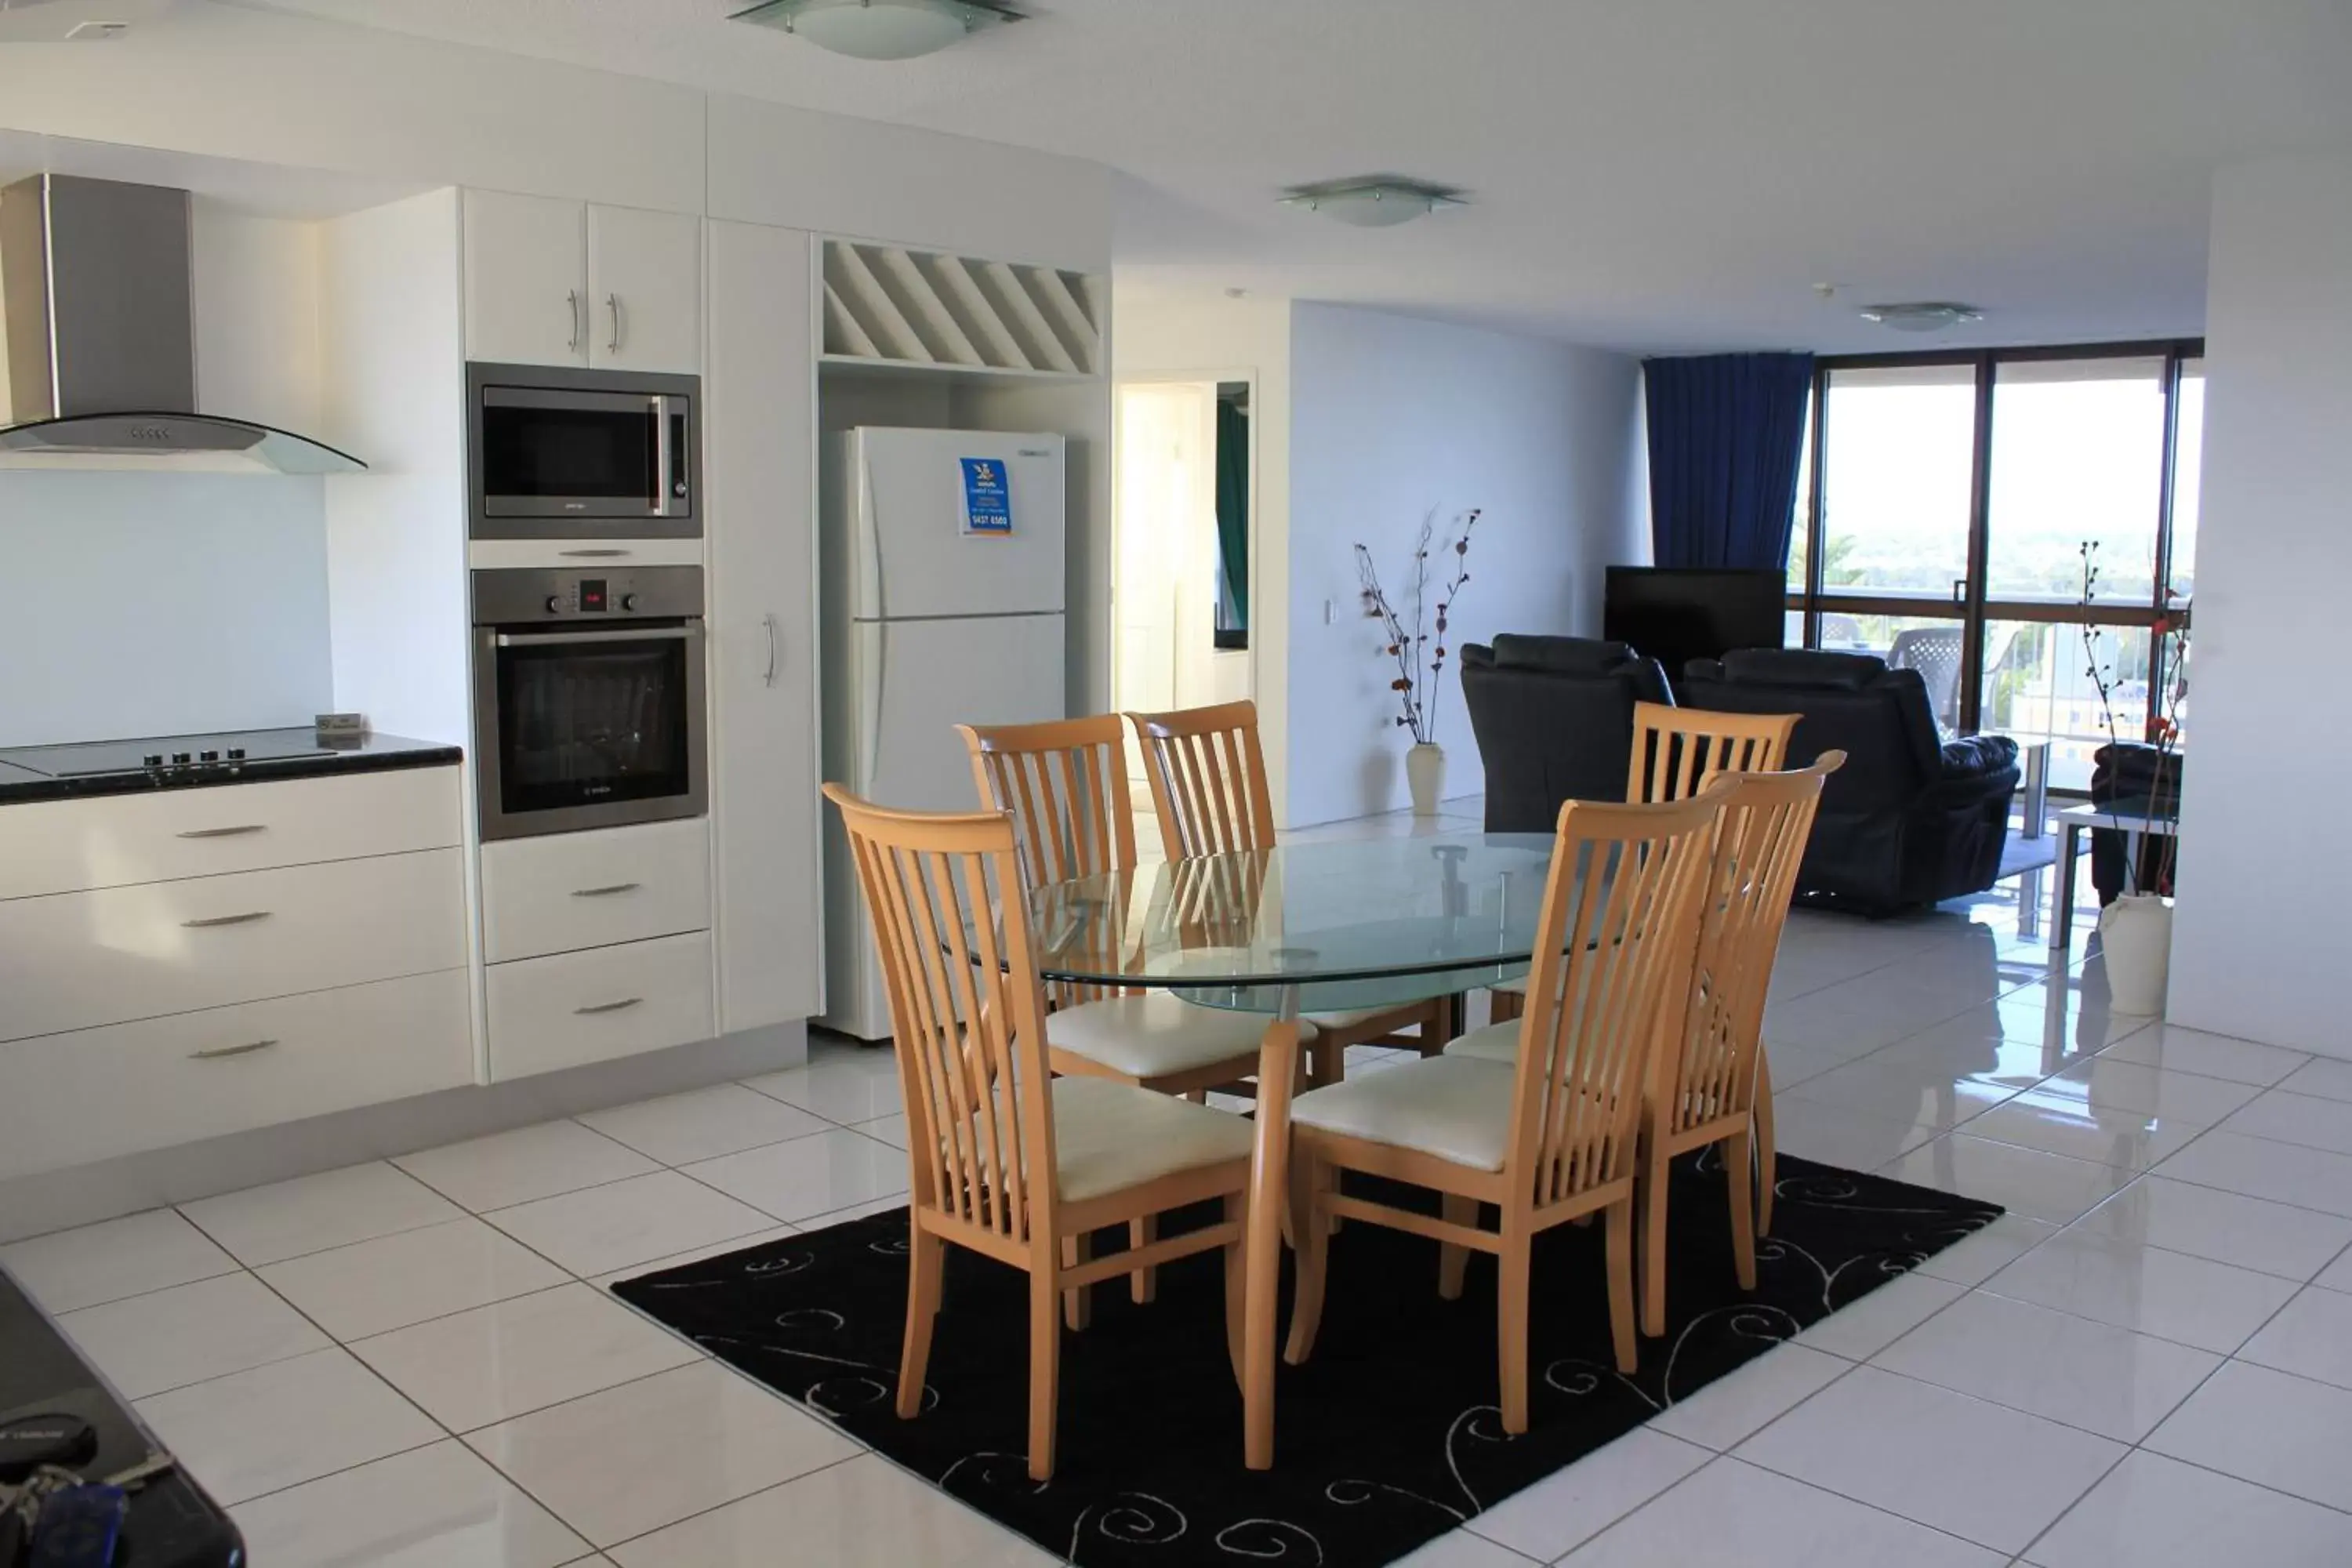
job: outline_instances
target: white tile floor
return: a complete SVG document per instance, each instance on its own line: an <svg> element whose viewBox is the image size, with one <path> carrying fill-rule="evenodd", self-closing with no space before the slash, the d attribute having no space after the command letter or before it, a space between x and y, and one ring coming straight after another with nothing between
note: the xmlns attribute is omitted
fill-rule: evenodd
<svg viewBox="0 0 2352 1568"><path fill-rule="evenodd" d="M2352 1065L2112 1016L2095 953L2054 974L2002 897L1884 923L1800 912L1790 923L1768 1021L1785 1149L2008 1204L1997 1226L1414 1556L1413 1568L1927 1564L2099 1568L2352 1563ZM793 1559L827 1564L1005 1568L1052 1560L642 1319L600 1289L613 1279L895 1205L906 1180L895 1079L887 1056L822 1047L808 1067L10 1245L4 1259L236 1514L265 1568L371 1563L451 1568L716 1568ZM1475 826L1397 817L1315 830L1317 837Z"/></svg>

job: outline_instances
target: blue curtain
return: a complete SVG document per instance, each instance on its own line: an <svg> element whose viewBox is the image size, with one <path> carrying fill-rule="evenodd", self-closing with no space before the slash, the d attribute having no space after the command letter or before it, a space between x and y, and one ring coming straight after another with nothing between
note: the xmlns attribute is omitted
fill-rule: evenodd
<svg viewBox="0 0 2352 1568"><path fill-rule="evenodd" d="M1644 362L1654 562L1662 567L1787 569L1797 480L1814 360L1809 353L1749 353L1658 359Z"/></svg>

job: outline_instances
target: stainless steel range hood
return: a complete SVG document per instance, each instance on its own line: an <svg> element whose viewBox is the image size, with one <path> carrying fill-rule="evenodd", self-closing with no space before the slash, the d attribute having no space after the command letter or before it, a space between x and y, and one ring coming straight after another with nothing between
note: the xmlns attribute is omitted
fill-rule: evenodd
<svg viewBox="0 0 2352 1568"><path fill-rule="evenodd" d="M330 446L256 422L196 412L189 194L183 190L45 173L0 189L0 293L4 291L12 424L0 430L0 467L13 455L47 466L78 458L137 458L141 467L230 468L293 474L353 472L366 464Z"/></svg>

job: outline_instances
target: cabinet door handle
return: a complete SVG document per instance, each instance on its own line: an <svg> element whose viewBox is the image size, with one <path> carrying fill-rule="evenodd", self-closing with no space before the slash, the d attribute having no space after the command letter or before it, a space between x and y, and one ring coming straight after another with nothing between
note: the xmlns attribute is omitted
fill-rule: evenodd
<svg viewBox="0 0 2352 1568"><path fill-rule="evenodd" d="M238 1045L201 1048L189 1053L189 1060L214 1060L247 1055L277 1046L279 1042L273 1038L266 1038Z"/></svg>
<svg viewBox="0 0 2352 1568"><path fill-rule="evenodd" d="M175 835L178 838L196 840L236 837L267 831L265 825L252 824L182 831Z"/></svg>
<svg viewBox="0 0 2352 1568"><path fill-rule="evenodd" d="M582 327L581 297L577 289L567 292L567 314L571 330L568 349L575 353L581 348Z"/></svg>
<svg viewBox="0 0 2352 1568"><path fill-rule="evenodd" d="M569 549L559 552L560 555L566 558L595 558L599 559L628 557L633 552L625 548L584 548L581 549Z"/></svg>
<svg viewBox="0 0 2352 1568"><path fill-rule="evenodd" d="M634 891L641 886L639 882L630 881L621 883L572 890L572 896L578 898L596 898L614 895Z"/></svg>
<svg viewBox="0 0 2352 1568"><path fill-rule="evenodd" d="M620 1011L637 1005L643 1001L643 997L632 997L613 1002L579 1006L574 1009L575 1015L585 1016L603 1015Z"/></svg>
<svg viewBox="0 0 2352 1568"><path fill-rule="evenodd" d="M763 685L772 687L777 679L779 665L779 623L777 616L772 612L762 616L766 637L767 658L763 679Z"/></svg>
<svg viewBox="0 0 2352 1568"><path fill-rule="evenodd" d="M269 918L270 911L263 910L229 915L184 920L182 926L190 929L205 929L239 925L259 921Z"/></svg>
<svg viewBox="0 0 2352 1568"><path fill-rule="evenodd" d="M620 351L623 330L623 317L622 307L616 294L607 294L607 303L611 320L611 331L608 342L608 353L616 353Z"/></svg>

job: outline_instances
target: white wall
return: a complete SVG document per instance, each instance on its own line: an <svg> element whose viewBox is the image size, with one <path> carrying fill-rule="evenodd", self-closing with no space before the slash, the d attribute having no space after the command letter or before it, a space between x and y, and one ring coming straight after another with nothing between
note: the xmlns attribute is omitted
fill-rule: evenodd
<svg viewBox="0 0 2352 1568"><path fill-rule="evenodd" d="M1250 658L1276 819L1286 824L1295 819L1286 807L1290 776L1287 664L1291 641L1288 541L1291 511L1291 304L1286 300L1206 294L1165 294L1119 290L1115 295L1114 375L1120 380L1188 375L1205 380L1249 378L1255 384L1251 413L1253 437Z"/></svg>
<svg viewBox="0 0 2352 1568"><path fill-rule="evenodd" d="M2206 338L2208 377L2192 675L2194 689L2168 1016L2182 1025L2351 1058L2342 1005L2343 892L2352 882L2352 846L2325 817L2281 818L2278 806L2301 784L2323 792L2352 773L2352 739L2336 675L2346 663L2342 585L2352 574L2352 151L2325 159L2273 161L2224 171L2215 180Z"/></svg>
<svg viewBox="0 0 2352 1568"><path fill-rule="evenodd" d="M1285 822L1295 826L1398 808L1409 801L1401 761L1406 745L1377 627L1362 616L1352 544L1366 542L1391 595L1402 586L1417 527L1434 508L1442 539L1459 511L1482 508L1434 702L1438 741L1450 753L1449 795L1476 793L1482 783L1474 738L1461 700L1456 647L1502 632L1598 635L1602 566L1646 552L1645 511L1632 489L1638 367L1622 355L1344 307L1301 303L1293 308L1288 412L1289 790ZM1451 563L1432 559L1433 614L1435 588Z"/></svg>
<svg viewBox="0 0 2352 1568"><path fill-rule="evenodd" d="M0 680L0 744L19 745L302 724L331 705L323 506L320 479L216 474L0 471L0 582L8 584L5 678Z"/></svg>

